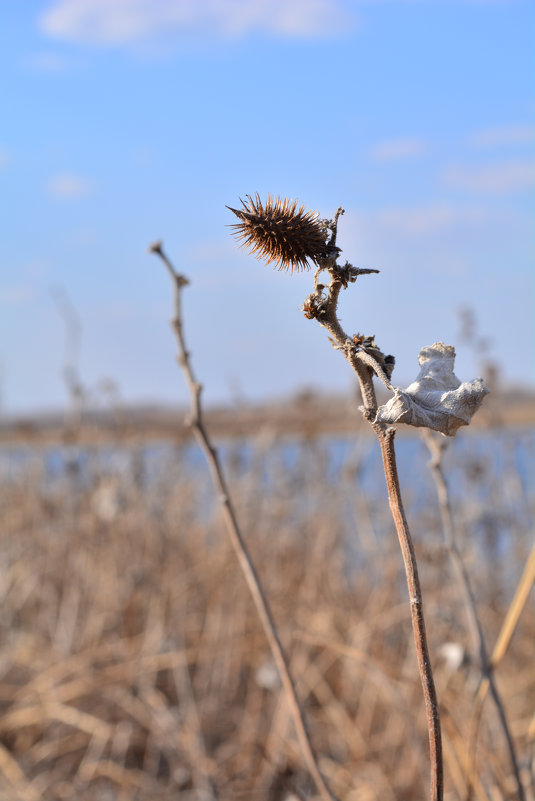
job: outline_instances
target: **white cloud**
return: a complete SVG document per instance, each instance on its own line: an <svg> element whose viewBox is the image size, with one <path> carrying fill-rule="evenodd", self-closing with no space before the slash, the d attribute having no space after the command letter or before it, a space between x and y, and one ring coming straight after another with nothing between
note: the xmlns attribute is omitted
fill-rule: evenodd
<svg viewBox="0 0 535 801"><path fill-rule="evenodd" d="M56 198L63 199L70 199L82 197L90 193L92 189L92 183L86 179L78 175L71 173L61 173L51 177L48 183L47 187L49 194Z"/></svg>
<svg viewBox="0 0 535 801"><path fill-rule="evenodd" d="M444 182L450 186L469 191L502 194L506 194L531 188L535 185L535 162L529 158L522 160L513 160L477 167L462 165L453 165L445 170L443 176Z"/></svg>
<svg viewBox="0 0 535 801"><path fill-rule="evenodd" d="M211 33L226 37L235 37L258 31L284 37L317 37L344 32L350 25L352 19L339 0L156 0L59 0L55 0L40 18L41 28L45 34L55 38L87 44L110 46L119 46L148 40L158 35L173 33Z"/></svg>
<svg viewBox="0 0 535 801"><path fill-rule="evenodd" d="M499 126L490 128L474 133L470 138L471 143L477 147L485 148L515 145L532 144L535 139L535 126L529 125L508 125L506 126Z"/></svg>
<svg viewBox="0 0 535 801"><path fill-rule="evenodd" d="M378 143L371 149L370 154L375 161L386 162L417 157L423 155L428 149L428 145L424 140L417 138L411 138L407 137L388 140Z"/></svg>
<svg viewBox="0 0 535 801"><path fill-rule="evenodd" d="M456 252L456 263L458 268L461 260L459 254L473 252L473 243L487 236L488 232L498 230L495 216L485 208L476 204L458 204L431 202L412 206L394 205L373 210L360 210L348 211L341 221L336 243L343 249L343 256L359 266L385 268L390 265L418 258L421 268L436 274L437 265L443 264L447 253Z"/></svg>
<svg viewBox="0 0 535 801"><path fill-rule="evenodd" d="M484 222L487 216L483 209L476 207L464 207L447 204L434 204L416 207L393 207L385 208L376 212L372 215L374 224L380 228L410 236L417 236L433 234L461 226L477 224Z"/></svg>

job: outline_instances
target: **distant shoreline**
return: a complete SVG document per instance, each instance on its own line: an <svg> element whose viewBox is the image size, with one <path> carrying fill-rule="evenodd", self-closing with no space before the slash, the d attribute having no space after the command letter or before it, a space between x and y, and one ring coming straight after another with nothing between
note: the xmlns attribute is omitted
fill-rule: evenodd
<svg viewBox="0 0 535 801"><path fill-rule="evenodd" d="M87 411L77 417L70 410L44 415L14 417L0 423L0 445L19 444L108 442L112 441L131 442L162 439L182 442L192 435L187 422L188 410L180 407L123 407L112 410ZM326 434L341 434L353 431L366 432L368 428L359 409L360 403L353 397L338 397L328 398L304 393L288 400L256 405L244 403L241 407L212 407L205 410L205 422L213 436L221 438L249 438L263 433L274 436L285 435L314 436ZM508 391L488 397L471 424L478 429L493 427L530 426L535 424L535 394L526 391L518 392ZM399 425L398 433L414 433L410 427Z"/></svg>

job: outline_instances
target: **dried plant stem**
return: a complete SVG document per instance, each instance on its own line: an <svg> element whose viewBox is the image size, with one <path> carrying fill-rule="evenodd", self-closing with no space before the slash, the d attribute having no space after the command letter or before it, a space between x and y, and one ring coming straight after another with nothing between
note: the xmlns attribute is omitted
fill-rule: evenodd
<svg viewBox="0 0 535 801"><path fill-rule="evenodd" d="M374 429L380 445L390 507L397 533L403 558L409 595L414 639L427 716L431 765L430 792L430 801L441 801L443 797L443 767L440 719L424 620L422 595L413 543L403 507L397 469L394 442L395 430L373 422L378 408L372 375L381 371L372 369L373 357L357 348L344 331L337 317L338 296L344 284L340 268L334 261L329 261L317 271L315 281L316 296L318 301L317 321L329 332L334 348L342 351L358 378L364 403L364 413ZM318 284L318 277L321 270L328 270L331 280L326 298L322 298L323 286ZM360 271L354 269L355 278Z"/></svg>
<svg viewBox="0 0 535 801"><path fill-rule="evenodd" d="M503 623L491 656L491 665L495 669L505 654L521 614L527 601L531 589L535 582L535 544L531 551L527 562L508 610L507 614ZM486 691L484 691L480 688L479 695L485 695Z"/></svg>
<svg viewBox="0 0 535 801"><path fill-rule="evenodd" d="M309 771L323 799L337 801L336 797L328 786L319 769L317 761L306 726L303 712L298 699L294 681L290 672L288 660L283 649L269 606L251 558L243 538L216 451L212 445L203 421L201 398L202 386L195 378L186 346L183 331L181 308L181 289L188 283L187 279L176 272L163 250L160 243L155 243L149 250L160 256L166 267L173 282L174 289L175 315L171 322L176 337L178 349L178 362L184 374L190 394L191 412L189 423L208 463L213 482L218 494L224 520L229 537L258 613L276 665L278 670L303 754Z"/></svg>
<svg viewBox="0 0 535 801"><path fill-rule="evenodd" d="M498 716L507 746L512 769L516 782L519 801L525 801L525 794L520 775L517 756L506 713L497 685L487 650L483 629L478 614L476 600L471 585L469 576L456 540L449 490L442 465L443 445L429 430L424 430L423 435L431 456L430 465L438 496L444 540L457 581L464 596L466 614L474 651L478 653L480 669L495 704ZM470 774L474 774L475 752L474 758L469 760ZM473 785L473 775L468 775L467 779L470 789ZM470 740L475 747L475 737Z"/></svg>
<svg viewBox="0 0 535 801"><path fill-rule="evenodd" d="M374 426L380 444L390 507L394 521L403 557L409 594L411 616L419 670L423 691L428 724L431 768L430 797L433 801L441 801L443 792L443 771L441 730L437 699L427 641L423 608L423 599L419 579L417 563L409 527L406 519L402 501L396 462L394 443L395 430L391 428L379 431L379 426Z"/></svg>
<svg viewBox="0 0 535 801"><path fill-rule="evenodd" d="M499 634L491 656L490 663L491 671L495 670L506 652L522 611L527 601L531 589L535 581L535 546L533 546L529 557ZM489 677L485 677L481 683L475 700L470 729L469 775L473 775L474 771L476 739L484 702L490 687Z"/></svg>

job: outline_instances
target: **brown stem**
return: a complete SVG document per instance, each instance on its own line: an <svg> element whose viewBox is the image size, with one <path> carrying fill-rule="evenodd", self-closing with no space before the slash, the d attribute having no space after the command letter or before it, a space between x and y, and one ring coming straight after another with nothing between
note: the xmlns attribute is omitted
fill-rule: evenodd
<svg viewBox="0 0 535 801"><path fill-rule="evenodd" d="M430 801L443 801L443 775L442 742L439 711L425 627L422 596L415 554L410 532L403 508L394 447L395 430L373 422L377 411L377 403L373 382L374 373L368 359L361 359L358 350L344 331L337 317L338 297L343 284L336 264L331 264L329 268L331 279L326 300L316 289L318 304L317 320L330 334L335 348L340 350L358 377L364 403L364 414L374 429L380 444L390 506L398 537L403 558L409 595L414 640L416 648L418 665L423 691L427 717L431 767L430 788Z"/></svg>
<svg viewBox="0 0 535 801"><path fill-rule="evenodd" d="M190 392L191 408L190 425L208 463L214 485L218 493L224 520L229 537L258 613L260 619L282 682L299 741L307 767L323 799L330 801L338 801L328 786L319 769L317 759L313 749L287 658L282 645L263 589L239 527L233 506L216 450L212 445L203 421L201 399L202 386L195 378L184 338L180 306L181 290L188 281L176 272L162 249L161 243L156 243L148 249L162 259L173 281L175 296L175 315L171 322L176 336L178 351L178 362L183 372Z"/></svg>
<svg viewBox="0 0 535 801"><path fill-rule="evenodd" d="M330 286L327 301L322 308L322 315L318 318L320 323L329 333L336 347L341 350L358 377L363 398L364 406L367 411L371 412L377 409L376 395L372 379L372 372L369 366L360 361L354 352L351 341L343 329L337 317L337 310L339 295L343 284L333 276Z"/></svg>
<svg viewBox="0 0 535 801"><path fill-rule="evenodd" d="M428 726L431 765L430 794L431 801L441 801L443 794L443 777L442 744L439 710L427 640L423 610L423 601L419 578L416 558L409 528L403 507L397 469L394 445L395 430L391 428L384 430L380 426L374 425L380 444L387 487L389 502L399 541L404 563L408 588L413 631L416 648L419 671L423 690Z"/></svg>

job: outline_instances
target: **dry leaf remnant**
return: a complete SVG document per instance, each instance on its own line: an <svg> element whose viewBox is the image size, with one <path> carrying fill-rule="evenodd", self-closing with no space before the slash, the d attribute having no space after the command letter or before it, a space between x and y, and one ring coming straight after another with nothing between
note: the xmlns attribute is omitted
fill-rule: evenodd
<svg viewBox="0 0 535 801"><path fill-rule="evenodd" d="M394 388L394 395L386 404L378 409L375 421L384 424L402 423L438 431L445 436L454 436L460 426L468 425L489 391L485 386L481 378L462 383L453 372L456 349L439 342L421 349L418 359L421 369L416 379L405 390Z"/></svg>
<svg viewBox="0 0 535 801"><path fill-rule="evenodd" d="M306 211L304 205L298 206L298 201L269 196L264 204L257 193L254 198L248 194L245 201L240 199L243 209L229 208L241 221L231 226L238 240L242 240L242 246L250 248L252 253L259 259L265 259L268 263L275 262L279 270L300 270L309 269L330 254L329 231L325 221L314 211Z"/></svg>

